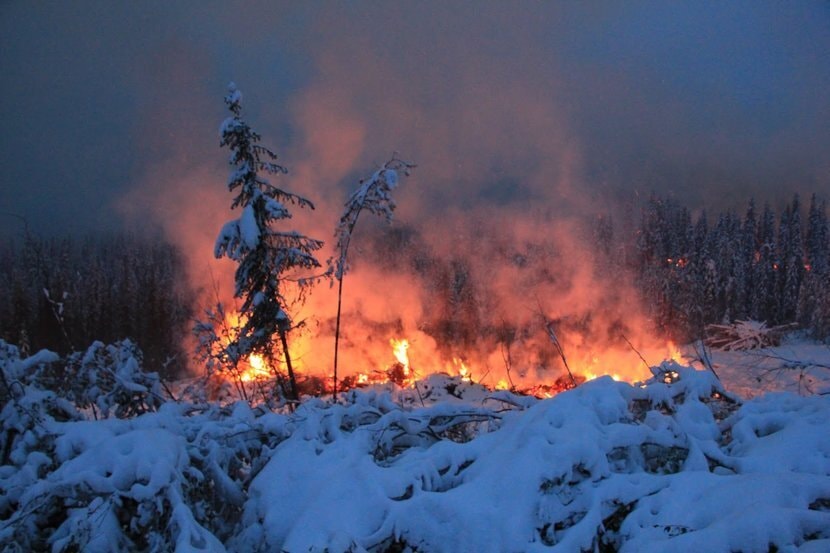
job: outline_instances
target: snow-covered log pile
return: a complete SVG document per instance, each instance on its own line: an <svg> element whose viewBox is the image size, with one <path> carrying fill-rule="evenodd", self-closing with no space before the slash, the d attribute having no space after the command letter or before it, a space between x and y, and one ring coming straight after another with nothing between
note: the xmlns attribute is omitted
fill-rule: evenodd
<svg viewBox="0 0 830 553"><path fill-rule="evenodd" d="M622 551L629 552L670 551L830 551L830 398L774 394L743 403L726 393L710 373L668 364L653 381L639 387L602 377L545 401L500 392L490 393L458 379L434 377L414 390L352 391L334 405L312 398L290 414L275 414L240 403L224 407L169 401L138 417L91 420L69 400L25 382L21 369L33 370L34 361L17 359L7 351L2 363L12 391L1 411L4 465L0 468L0 540L5 550L104 551L122 550L343 552L372 551ZM46 353L36 363L56 361Z"/></svg>
<svg viewBox="0 0 830 553"><path fill-rule="evenodd" d="M750 320L739 320L729 324L711 324L706 326L707 337L704 342L709 347L725 351L740 351L778 346L786 333L793 331L796 325L788 324L768 327L765 322Z"/></svg>

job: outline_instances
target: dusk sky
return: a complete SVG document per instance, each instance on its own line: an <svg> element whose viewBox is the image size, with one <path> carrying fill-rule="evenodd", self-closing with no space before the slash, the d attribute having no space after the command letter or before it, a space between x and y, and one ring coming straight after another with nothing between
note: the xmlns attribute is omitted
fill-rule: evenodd
<svg viewBox="0 0 830 553"><path fill-rule="evenodd" d="M0 65L4 100L0 106L0 237L21 231L20 216L41 234L83 233L131 226L160 227L163 217L176 217L176 202L199 202L200 190L224 194L227 152L219 149L218 126L226 114L222 100L228 81L235 81L245 96L245 117L290 170L286 187L336 207L353 181L396 151L420 165L400 203L410 217L432 208L529 202L559 204L568 209L611 207L611 199L657 192L673 195L693 207L742 207L750 194L774 203L796 192L830 195L830 2L599 2L577 3L505 2L10 2L0 4Z"/></svg>

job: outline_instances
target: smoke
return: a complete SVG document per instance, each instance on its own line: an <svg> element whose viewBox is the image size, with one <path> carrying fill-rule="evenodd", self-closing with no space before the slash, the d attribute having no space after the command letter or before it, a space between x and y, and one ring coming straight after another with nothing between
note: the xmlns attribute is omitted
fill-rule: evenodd
<svg viewBox="0 0 830 553"><path fill-rule="evenodd" d="M322 201L310 227L321 237L330 232L346 190L394 150L420 165L399 189L397 223L390 228L366 219L359 223L352 253L353 271L346 276L342 352L346 374L383 367L390 362L389 338L408 337L413 368L428 371L451 367L453 359L462 359L493 384L505 379L508 366L516 367L510 379L549 380L563 369L543 331L544 316L561 328L563 342L581 366L622 343L624 332L644 346L646 324L635 296L616 267L615 281L604 279L591 249L587 224L593 214L614 208L597 204L587 191L580 145L560 96L561 73L552 50L534 48L550 30L545 20L492 8L470 21L463 5L452 5L424 14L386 5L368 17L344 6L317 20L313 33L327 38L315 52L315 77L290 106L299 137L286 158L298 161L291 184ZM312 331L320 340L302 354L306 365L325 373L331 365L333 294L318 289L304 310L321 323ZM633 368L629 365L606 370L623 374ZM512 45L509 56L498 51L506 44Z"/></svg>
<svg viewBox="0 0 830 553"><path fill-rule="evenodd" d="M756 28L738 34L737 61L717 62L725 37L696 33L710 24L699 10L619 10L612 7L574 8L548 4L524 11L507 4L445 3L346 5L291 9L282 17L252 9L258 17L220 10L209 19L228 41L252 40L250 49L207 54L193 43L169 39L146 68L163 86L142 90L153 119L139 132L145 152L163 154L122 203L143 214L147 208L188 257L194 281L208 301L231 298L233 263L212 261L213 241L222 223L230 218L230 194L224 189L226 153L216 148L222 93L215 60L245 93L246 118L291 171L279 184L316 202L315 212L295 214L291 227L330 243L347 192L395 152L419 166L395 193L400 208L391 228L367 218L359 222L351 251L353 268L345 280L343 362L346 374L381 368L393 360L387 343L392 336L409 338L414 369L437 370L462 357L491 385L505 378L548 379L562 370L543 329L543 316L554 323L567 353L582 371L636 377L645 369L626 339L657 363L662 341L653 337L618 257L599 254L589 224L599 214L620 212L619 198L656 188L706 204L713 190L743 202L748 191L771 186L763 154L785 144L786 169L806 159L803 184L826 178L827 160L812 146L800 150L791 144L827 135L795 110L777 109L765 121L754 117L776 101L776 88L762 87L754 107L740 110L746 92L778 68L758 67L755 74L730 73L757 44ZM335 290L322 284L294 317L307 323L292 345L302 370L328 375L332 364ZM672 30L679 32L678 58L689 67L677 69L665 53ZM824 110L827 103L806 92L793 96ZM701 76L694 63L701 63L721 80ZM772 18L770 8L754 14L755 24ZM725 7L714 14L728 22L737 14ZM797 73L798 78L820 83L822 75ZM272 65L258 61L265 51L278 60ZM718 86L733 94L717 98Z"/></svg>

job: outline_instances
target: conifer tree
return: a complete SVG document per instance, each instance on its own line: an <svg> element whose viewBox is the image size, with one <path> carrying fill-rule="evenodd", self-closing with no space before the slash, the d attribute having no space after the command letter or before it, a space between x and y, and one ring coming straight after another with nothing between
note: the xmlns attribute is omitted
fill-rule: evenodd
<svg viewBox="0 0 830 553"><path fill-rule="evenodd" d="M221 126L221 144L231 151L230 163L233 167L228 180L228 190L236 193L231 207L243 210L239 217L226 223L218 236L215 247L215 257L225 256L237 262L235 296L241 299L240 317L243 323L234 340L237 354L242 357L255 353L263 356L272 368L276 366L277 351L281 350L288 375L288 383L283 387L286 398L294 400L298 398L296 379L288 346L288 334L294 328L287 310L290 302L285 285L292 283L298 285L300 295L315 281L307 273L321 266L314 254L324 243L293 231L275 230L273 224L292 217L287 205L314 209L312 202L303 197L274 186L265 175L282 175L288 171L276 162L277 156L273 151L259 144L260 138L241 117L241 94L232 82L225 100L231 114Z"/></svg>
<svg viewBox="0 0 830 553"><path fill-rule="evenodd" d="M799 198L796 193L791 204L784 212L779 230L779 302L778 318L780 323L786 323L794 321L797 313L798 299L804 268L804 253L802 239Z"/></svg>
<svg viewBox="0 0 830 553"><path fill-rule="evenodd" d="M798 319L801 324L810 329L816 338L822 338L830 334L830 258L830 245L825 203L812 194L808 215L807 232L805 243L805 272L799 296Z"/></svg>
<svg viewBox="0 0 830 553"><path fill-rule="evenodd" d="M815 193L811 198L808 217L808 224L806 240L806 259L811 272L815 274L825 274L830 268L830 241L830 229L828 229L828 222L826 212L826 205L824 201L819 201Z"/></svg>
<svg viewBox="0 0 830 553"><path fill-rule="evenodd" d="M752 303L752 318L757 320L771 323L775 322L776 288L775 290L777 270L775 235L775 215L769 204L765 203L758 230L757 244L758 248L758 259L754 267L754 279L755 284Z"/></svg>
<svg viewBox="0 0 830 553"><path fill-rule="evenodd" d="M754 198L751 198L745 215L741 229L740 262L743 272L743 276L741 285L743 292L743 301L740 318L752 318L753 300L756 273L755 266L759 259L757 239L758 225Z"/></svg>

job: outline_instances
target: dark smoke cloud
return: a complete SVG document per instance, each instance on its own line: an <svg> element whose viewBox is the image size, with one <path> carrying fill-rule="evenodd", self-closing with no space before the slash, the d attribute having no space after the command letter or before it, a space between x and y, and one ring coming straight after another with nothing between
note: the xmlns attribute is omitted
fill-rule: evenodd
<svg viewBox="0 0 830 553"><path fill-rule="evenodd" d="M123 219L113 206L127 189L144 185L144 176L164 164L221 168L222 156L216 150L216 121L222 117L220 98L226 82L234 78L247 93L250 118L286 155L287 164L319 160L319 146L356 150L339 153L353 162L346 168L318 168L317 178L347 177L396 148L419 162L424 174L417 212L423 204L557 200L564 204L659 190L698 205L742 201L749 194L776 199L795 190L828 190L830 109L825 90L830 89L830 10L826 3L785 4L774 2L613 5L515 4L474 2L336 3L211 2L192 6L163 2L116 4L101 2L32 4L10 2L0 7L0 70L4 77L0 153L2 209L22 215L44 232L77 231L119 226ZM314 117L333 120L332 130L305 134ZM352 145L338 145L338 124L350 128ZM2 229L12 231L17 223L5 216Z"/></svg>

